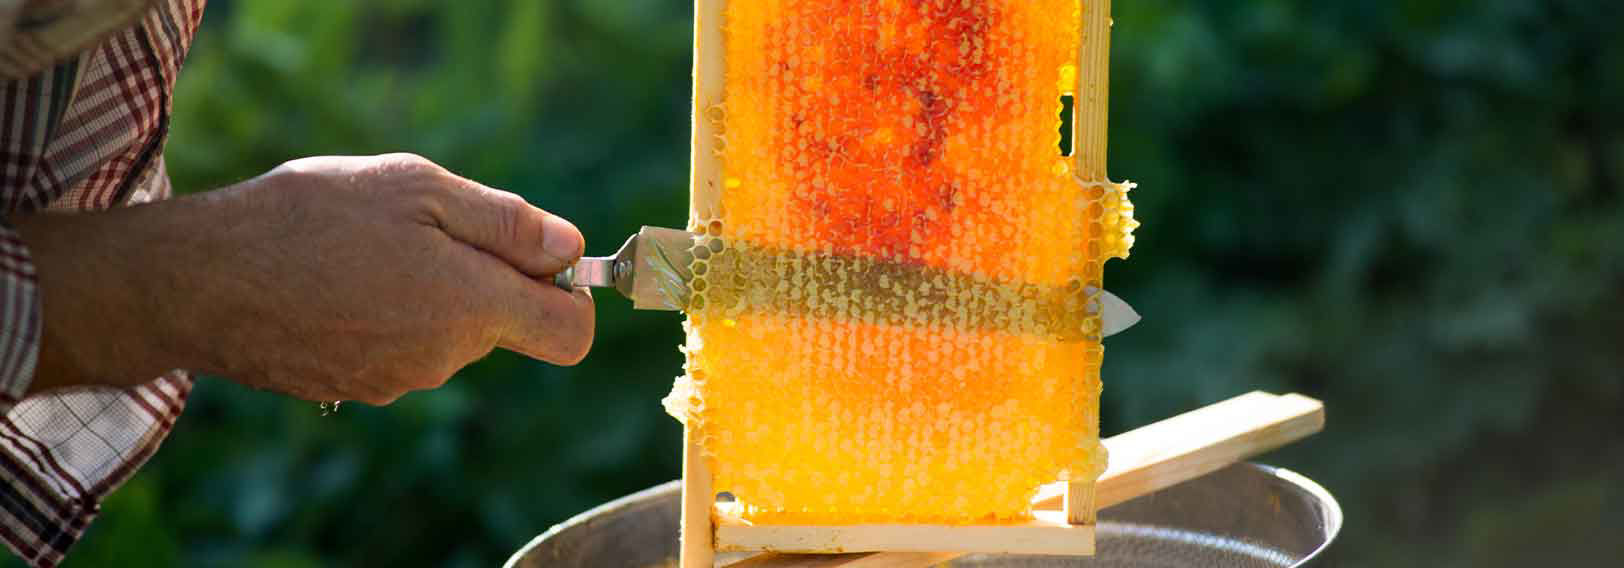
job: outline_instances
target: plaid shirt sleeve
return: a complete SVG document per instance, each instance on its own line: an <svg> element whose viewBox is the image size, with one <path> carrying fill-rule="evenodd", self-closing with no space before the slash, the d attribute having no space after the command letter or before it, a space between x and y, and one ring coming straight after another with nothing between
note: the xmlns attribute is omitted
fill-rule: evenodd
<svg viewBox="0 0 1624 568"><path fill-rule="evenodd" d="M35 377L43 311L30 251L6 220L35 211L92 211L164 199L171 193L162 158L170 111L170 95L183 58L200 21L205 0L0 0L0 209L0 541L31 567L56 566L97 515L102 500L132 475L154 453L180 415L193 382L187 372L176 370L131 388L85 388L24 396Z"/></svg>
<svg viewBox="0 0 1624 568"><path fill-rule="evenodd" d="M0 225L0 327L0 371L0 407L9 407L22 398L32 379L36 362L40 332L40 306L36 288L36 277L27 247L10 227Z"/></svg>

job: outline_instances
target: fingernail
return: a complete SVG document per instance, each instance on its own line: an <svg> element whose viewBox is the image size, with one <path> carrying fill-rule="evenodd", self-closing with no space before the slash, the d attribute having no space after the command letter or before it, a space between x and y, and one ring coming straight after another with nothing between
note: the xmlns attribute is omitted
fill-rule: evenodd
<svg viewBox="0 0 1624 568"><path fill-rule="evenodd" d="M558 216L549 214L543 221L542 225L543 237L543 249L549 255L564 263L572 263L580 257L584 248L584 240L578 228L568 221Z"/></svg>

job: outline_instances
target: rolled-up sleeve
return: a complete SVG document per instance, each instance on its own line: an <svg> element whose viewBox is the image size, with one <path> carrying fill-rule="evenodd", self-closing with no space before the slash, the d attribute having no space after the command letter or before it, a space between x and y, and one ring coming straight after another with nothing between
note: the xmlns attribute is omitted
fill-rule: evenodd
<svg viewBox="0 0 1624 568"><path fill-rule="evenodd" d="M37 286L37 277L27 246L10 226L0 220L0 413L6 412L23 397L32 381L37 361L41 331L41 309Z"/></svg>
<svg viewBox="0 0 1624 568"><path fill-rule="evenodd" d="M74 56L105 37L129 26L153 5L156 0L0 0L0 78L26 77Z"/></svg>
<svg viewBox="0 0 1624 568"><path fill-rule="evenodd" d="M171 193L161 158L174 79L201 18L205 0L0 0L0 544L29 566L46 568L58 565L100 511L100 503L152 457L183 412L193 381L185 371L172 371L135 386L119 388L85 386L28 394L38 379L38 360L44 332L43 309L74 298L43 299L30 249L8 222L45 210L61 213L95 211L165 198ZM70 341L113 341L104 337L74 337Z"/></svg>

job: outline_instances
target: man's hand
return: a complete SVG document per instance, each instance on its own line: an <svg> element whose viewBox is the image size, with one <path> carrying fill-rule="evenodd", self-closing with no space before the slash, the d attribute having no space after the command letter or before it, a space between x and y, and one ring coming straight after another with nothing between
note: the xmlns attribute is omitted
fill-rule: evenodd
<svg viewBox="0 0 1624 568"><path fill-rule="evenodd" d="M567 221L526 204L519 196L478 185L416 156L399 154L373 157L325 157L292 161L261 177L222 190L162 203L90 214L32 216L18 223L39 268L46 327L34 390L76 384L135 384L175 367L203 371L310 400L352 400L385 405L408 391L438 387L459 369L499 346L560 365L577 363L589 349L595 328L592 299L584 290L568 293L544 281L577 259L584 247L579 231Z"/></svg>

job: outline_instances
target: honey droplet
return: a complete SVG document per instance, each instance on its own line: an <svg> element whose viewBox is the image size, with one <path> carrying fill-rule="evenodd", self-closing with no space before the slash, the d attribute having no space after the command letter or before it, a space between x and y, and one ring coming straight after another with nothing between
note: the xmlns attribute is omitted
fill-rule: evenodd
<svg viewBox="0 0 1624 568"><path fill-rule="evenodd" d="M1075 65L1067 64L1060 67L1059 72L1059 77L1057 85L1062 91L1070 91L1076 88L1078 68Z"/></svg>

